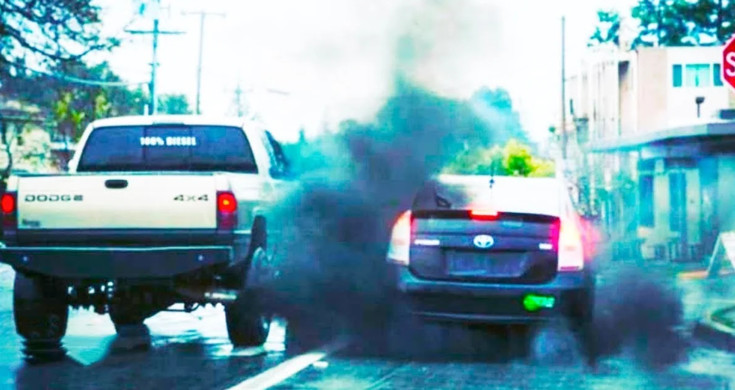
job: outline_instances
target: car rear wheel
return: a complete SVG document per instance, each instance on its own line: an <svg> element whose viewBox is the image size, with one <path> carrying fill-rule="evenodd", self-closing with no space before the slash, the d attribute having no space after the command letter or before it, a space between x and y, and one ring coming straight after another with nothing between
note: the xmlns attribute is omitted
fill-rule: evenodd
<svg viewBox="0 0 735 390"><path fill-rule="evenodd" d="M24 347L23 352L27 359L33 361L50 361L62 359L67 354L61 342L66 332L68 321L68 311L67 292L64 284L57 280L38 276L30 276L20 273L16 273L14 285L13 306L14 318L17 332L24 340Z"/></svg>

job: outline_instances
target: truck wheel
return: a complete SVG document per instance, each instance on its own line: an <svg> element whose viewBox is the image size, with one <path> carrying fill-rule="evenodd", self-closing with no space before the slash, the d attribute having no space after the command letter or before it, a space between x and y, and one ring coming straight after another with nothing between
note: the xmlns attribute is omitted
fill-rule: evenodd
<svg viewBox="0 0 735 390"><path fill-rule="evenodd" d="M65 287L60 281L49 278L35 277L28 276L18 272L15 277L13 300L14 304L13 309L16 331L24 340L24 347L23 352L27 359L33 361L52 361L61 359L66 355L66 351L62 346L61 340L66 332L68 321L68 311L67 292Z"/></svg>
<svg viewBox="0 0 735 390"><path fill-rule="evenodd" d="M252 227L252 235L250 245L247 251L246 257L235 265L229 268L224 275L226 284L234 289L238 289L247 284L248 276L251 272L253 259L260 255L258 252L266 253L267 243L266 220L262 217L256 217Z"/></svg>
<svg viewBox="0 0 735 390"><path fill-rule="evenodd" d="M270 317L262 309L256 293L252 292L241 292L236 301L226 306L225 311L227 328L230 341L236 347L249 347L260 346L266 341L270 327Z"/></svg>
<svg viewBox="0 0 735 390"><path fill-rule="evenodd" d="M120 327L143 325L143 321L149 317L142 311L135 308L130 305L118 304L111 304L109 308L110 319L115 326L115 330L119 333Z"/></svg>

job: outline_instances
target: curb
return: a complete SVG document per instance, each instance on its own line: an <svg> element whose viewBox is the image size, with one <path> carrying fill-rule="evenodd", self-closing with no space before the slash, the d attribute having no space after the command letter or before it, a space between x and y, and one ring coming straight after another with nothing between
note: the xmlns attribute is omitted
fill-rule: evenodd
<svg viewBox="0 0 735 390"><path fill-rule="evenodd" d="M735 352L735 323L726 320L724 314L731 312L735 312L735 306L730 306L712 311L696 324L693 331L695 336L711 344L715 347L729 351Z"/></svg>

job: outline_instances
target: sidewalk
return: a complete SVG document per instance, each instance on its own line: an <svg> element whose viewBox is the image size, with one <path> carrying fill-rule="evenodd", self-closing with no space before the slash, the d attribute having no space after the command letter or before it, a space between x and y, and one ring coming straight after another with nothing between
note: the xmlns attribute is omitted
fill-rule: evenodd
<svg viewBox="0 0 735 390"><path fill-rule="evenodd" d="M679 283L699 285L704 294L703 308L693 330L693 335L717 348L730 351L735 353L735 270L729 269L721 270L718 276L709 277L705 269L680 272L677 277Z"/></svg>
<svg viewBox="0 0 735 390"><path fill-rule="evenodd" d="M735 353L735 298L731 304L711 311L700 320L695 327L694 332L695 335L716 347L730 351Z"/></svg>

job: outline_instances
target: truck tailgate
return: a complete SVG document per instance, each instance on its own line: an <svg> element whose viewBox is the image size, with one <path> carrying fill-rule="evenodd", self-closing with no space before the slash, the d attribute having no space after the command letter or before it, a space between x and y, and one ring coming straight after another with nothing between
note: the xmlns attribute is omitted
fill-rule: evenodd
<svg viewBox="0 0 735 390"><path fill-rule="evenodd" d="M31 176L21 177L18 184L18 230L77 229L215 229L217 225L216 210L216 177L211 174L119 174L115 175L96 174L88 175Z"/></svg>

